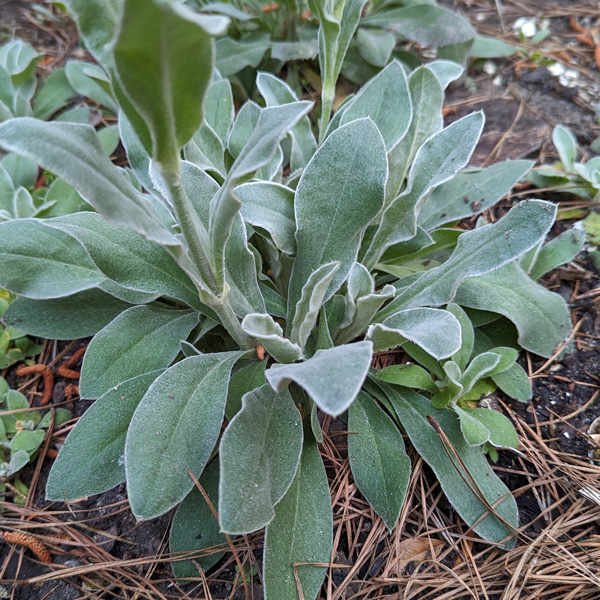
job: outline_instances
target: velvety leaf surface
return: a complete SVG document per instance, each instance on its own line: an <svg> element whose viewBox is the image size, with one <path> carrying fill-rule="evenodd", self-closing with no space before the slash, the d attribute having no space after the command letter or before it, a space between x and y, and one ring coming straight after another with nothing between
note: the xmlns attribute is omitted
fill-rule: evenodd
<svg viewBox="0 0 600 600"><path fill-rule="evenodd" d="M275 153L281 140L296 123L312 109L312 102L302 101L278 106L268 107L261 110L255 128L231 167L226 181L211 201L210 206L209 229L211 262L215 271L217 281L221 287L224 281L225 261L225 247L230 236L234 220L240 210L241 202L233 193L233 185L239 179L256 171L268 163Z"/></svg>
<svg viewBox="0 0 600 600"><path fill-rule="evenodd" d="M557 267L568 262L577 256L582 249L585 242L585 232L573 228L563 232L544 245L538 253L534 264L530 272L531 276L535 281L548 272Z"/></svg>
<svg viewBox="0 0 600 600"><path fill-rule="evenodd" d="M410 125L412 114L411 98L408 85L408 81L403 68L398 61L393 61L378 74L363 86L342 116L341 121L342 126L354 120L367 117L373 120L382 135L388 152L404 137Z"/></svg>
<svg viewBox="0 0 600 600"><path fill-rule="evenodd" d="M525 160L506 161L484 168L479 171L459 173L451 180L435 189L424 202L419 213L419 225L429 231L441 225L479 214L495 204L510 191L515 184L528 172L533 165L533 161Z"/></svg>
<svg viewBox="0 0 600 600"><path fill-rule="evenodd" d="M24 297L20 297L13 301L3 315L3 320L8 326L16 328L29 335L50 339L71 340L93 336L124 311L131 308L131 304L122 301L98 289L89 289L64 298L41 300L34 300Z"/></svg>
<svg viewBox="0 0 600 600"><path fill-rule="evenodd" d="M302 348L305 346L309 336L316 323L319 311L324 302L326 294L332 280L339 269L340 263L337 261L325 264L318 268L311 274L303 288L300 298L296 305L291 329L289 335L290 339Z"/></svg>
<svg viewBox="0 0 600 600"><path fill-rule="evenodd" d="M412 161L417 151L430 136L439 132L443 126L442 112L443 96L443 91L438 79L430 69L424 66L416 69L409 76L409 86L412 109L412 116L409 128L402 140L389 152L389 168L390 172L386 188L386 200L392 200L397 194Z"/></svg>
<svg viewBox="0 0 600 600"><path fill-rule="evenodd" d="M149 519L160 515L179 503L195 485L185 469L199 477L209 459L218 438L223 418L231 369L234 363L242 356L243 352L225 352L189 357L171 367L157 379L150 388L135 412L126 438L125 461L128 495L133 512L138 519Z"/></svg>
<svg viewBox="0 0 600 600"><path fill-rule="evenodd" d="M266 384L242 397L242 408L227 427L221 440L219 453L221 469L219 511L222 530L232 534L242 534L256 531L271 522L275 515L274 507L283 497L291 485L299 465L303 439L301 416L288 390L278 393Z"/></svg>
<svg viewBox="0 0 600 600"><path fill-rule="evenodd" d="M449 180L463 167L467 164L480 137L484 122L483 112L476 112L462 118L428 139L417 151L409 173L405 191L389 203L370 246L362 262L371 269L389 246L410 239L416 235L418 212L425 197L436 187Z"/></svg>
<svg viewBox="0 0 600 600"><path fill-rule="evenodd" d="M226 538L219 530L219 524L200 491L195 486L180 505L174 515L170 533L169 546L171 552L178 552L207 549L217 545L226 545ZM200 478L199 483L208 496L214 508L218 506L219 468L219 460L213 460L207 467ZM170 564L175 578L192 577L198 577L198 567L190 561L177 561ZM219 552L199 556L193 560L203 569L207 570L217 563L224 554Z"/></svg>
<svg viewBox="0 0 600 600"><path fill-rule="evenodd" d="M473 39L476 33L468 20L457 13L441 6L425 4L418 5L384 11L362 19L362 23L370 26L375 25L390 29L399 33L404 37L421 45L437 47L461 43Z"/></svg>
<svg viewBox="0 0 600 600"><path fill-rule="evenodd" d="M369 368L372 356L372 342L364 341L317 351L313 357L301 363L287 365L277 364L272 365L266 372L267 382L278 391L282 391L292 380L305 390L321 410L333 416L339 415L353 402L360 390Z"/></svg>
<svg viewBox="0 0 600 600"><path fill-rule="evenodd" d="M247 393L261 386L266 383L265 372L266 360L260 361L256 360L239 368L233 371L229 382L227 402L225 410L225 415L228 420L232 419L242 407L242 397Z"/></svg>
<svg viewBox="0 0 600 600"><path fill-rule="evenodd" d="M93 262L78 241L66 233L49 228L42 221L25 219L10 221L0 224L0 258L2 265L0 272L0 285L6 289L33 299L58 298L96 287L106 279Z"/></svg>
<svg viewBox="0 0 600 600"><path fill-rule="evenodd" d="M0 147L26 157L52 172L77 189L84 199L88 202L113 225L126 228L141 234L148 239L167 246L180 246L179 240L162 225L151 205L135 190L126 174L114 166L106 155L92 126L71 123L45 122L27 118L5 121L0 126Z"/></svg>
<svg viewBox="0 0 600 600"><path fill-rule="evenodd" d="M512 398L516 399L521 402L528 402L532 396L532 386L527 374L519 364L514 364L508 369L500 373L494 374L492 378L495 384L506 394Z"/></svg>
<svg viewBox="0 0 600 600"><path fill-rule="evenodd" d="M313 134L309 117L305 116L294 126L290 132L292 144L290 159L290 165L292 172L304 167L312 157L317 147L316 141ZM267 106L272 106L294 102L298 100L297 96L287 83L267 72L259 72L256 79L256 84L261 94L265 99Z"/></svg>
<svg viewBox="0 0 600 600"><path fill-rule="evenodd" d="M71 17L76 21L78 29L88 48L101 65L106 67L112 60L109 49L109 45L117 29L121 10L123 5L123 0L65 0L65 4Z"/></svg>
<svg viewBox="0 0 600 600"><path fill-rule="evenodd" d="M387 175L387 162L383 140L373 122L367 119L360 119L340 128L331 134L321 146L304 171L297 187L295 202L297 255L290 282L288 311L294 310L305 284L313 272L322 265L339 260L341 265L331 284L325 300L332 296L346 278L356 258L364 230L383 205L385 180Z"/></svg>
<svg viewBox="0 0 600 600"><path fill-rule="evenodd" d="M567 337L571 329L571 322L567 305L560 295L550 291L535 282L514 263L486 275L474 278L462 284L457 293L456 302L467 307L496 312L505 316L515 324L519 332L519 344L527 350L545 357L550 357L558 344Z"/></svg>
<svg viewBox="0 0 600 600"><path fill-rule="evenodd" d="M51 469L46 486L46 496L47 500L67 501L103 492L125 481L124 455L126 434L135 410L150 386L164 370L156 370L120 383L96 400L85 412L69 435Z"/></svg>
<svg viewBox="0 0 600 600"><path fill-rule="evenodd" d="M171 166L177 159L179 150L188 142L203 122L203 98L211 79L214 54L212 35L223 34L228 24L228 19L197 14L183 5L147 0L125 0L118 35L113 45L114 60L120 83L137 112L143 116L151 135L152 147L146 149L157 162ZM123 106L124 111L129 116L127 107Z"/></svg>
<svg viewBox="0 0 600 600"><path fill-rule="evenodd" d="M199 301L198 292L189 277L176 263L169 253L162 247L150 242L133 232L112 226L99 215L90 212L64 216L46 221L47 225L70 234L82 244L103 274L120 285L134 290L156 293L181 300L187 304L198 307Z"/></svg>
<svg viewBox="0 0 600 600"><path fill-rule="evenodd" d="M296 228L294 216L294 191L287 187L280 184L268 182L252 182L235 187L234 193L241 202L241 214L245 221L253 226L265 229L270 235L278 249L288 254L294 254L296 249L295 232Z"/></svg>
<svg viewBox="0 0 600 600"><path fill-rule="evenodd" d="M229 286L229 299L232 306L237 315L242 317L249 313L265 311L264 300L259 287L255 259L248 246L245 225L240 215L236 213L233 217L230 225L230 234L225 246L225 280ZM188 162L183 162L182 179L185 190L199 219L198 224L198 229L200 240L208 246L209 242L208 232L210 216L210 208L211 200L219 191L218 185L211 177L196 166Z"/></svg>
<svg viewBox="0 0 600 600"><path fill-rule="evenodd" d="M450 460L438 435L427 420L427 415L432 415L438 422L476 482L481 492L490 504L495 506L495 512L514 528L518 528L518 513L516 503L510 492L494 473L480 449L468 447L460 430L459 418L452 411L435 409L428 400L416 393L406 389L386 387L385 391L396 412L399 420L417 451L433 470L444 492L458 513L477 534L506 548L514 547L514 538L504 541L512 532L502 521L490 514L480 519L488 511L464 481L455 463Z"/></svg>
<svg viewBox="0 0 600 600"><path fill-rule="evenodd" d="M411 285L400 291L395 299L378 314L378 319L383 319L399 309L422 305L438 306L452 301L459 285L467 279L488 273L503 266L523 254L543 239L554 221L557 206L544 201L532 200L522 202L509 211L507 215L494 224L490 224L465 233L460 236L455 249L450 258L440 266L429 270L422 275Z"/></svg>
<svg viewBox="0 0 600 600"><path fill-rule="evenodd" d="M427 308L416 308L398 312L385 319L382 324L371 325L367 333L367 338L373 342L375 351L385 350L399 345L407 341L412 341L438 360L451 356L460 348L461 340L461 330L459 322L454 315L447 311Z"/></svg>
<svg viewBox="0 0 600 600"><path fill-rule="evenodd" d="M242 321L242 327L246 333L261 343L264 347L268 354L281 363L292 363L298 360L302 357L302 348L288 339L284 337L283 330L279 324L268 314L247 314Z"/></svg>
<svg viewBox="0 0 600 600"><path fill-rule="evenodd" d="M293 483L287 493L275 508L275 518L266 528L264 547L263 580L265 600L297 599L298 595L295 572L300 583L305 600L315 600L325 576L327 568L308 565L294 567L294 563L328 563L331 557L333 522L327 477L317 444L312 437L306 436L300 464Z"/></svg>
<svg viewBox="0 0 600 600"><path fill-rule="evenodd" d="M147 306L135 306L122 313L94 337L90 343L84 357L81 373L80 393L82 398L98 398L112 387L130 378L170 365L179 352L181 339L185 339L198 322L198 313L190 310L173 310Z"/></svg>
<svg viewBox="0 0 600 600"><path fill-rule="evenodd" d="M411 470L411 462L405 451L402 435L394 423L377 404L375 400L362 391L348 409L348 429L351 433L348 437L348 454L353 477L359 489L375 511L383 520L390 532L394 528L399 517L409 483Z"/></svg>

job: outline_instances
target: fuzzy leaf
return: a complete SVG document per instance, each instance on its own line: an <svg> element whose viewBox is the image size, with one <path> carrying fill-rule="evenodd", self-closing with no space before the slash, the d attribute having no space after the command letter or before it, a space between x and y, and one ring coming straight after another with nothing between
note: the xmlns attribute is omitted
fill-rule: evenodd
<svg viewBox="0 0 600 600"><path fill-rule="evenodd" d="M250 392L266 383L265 373L266 361L253 361L246 365L241 367L233 372L229 384L227 402L225 410L225 415L228 420L232 419L242 407L242 398L246 393Z"/></svg>
<svg viewBox="0 0 600 600"><path fill-rule="evenodd" d="M363 333L372 321L375 315L384 303L394 297L396 290L392 285L385 285L380 291L360 297L356 303L356 309L351 323L346 327L339 330L335 338L337 345L351 341Z"/></svg>
<svg viewBox="0 0 600 600"><path fill-rule="evenodd" d="M87 47L99 63L105 67L112 61L109 46L117 29L124 0L65 0L69 14L76 22L80 33Z"/></svg>
<svg viewBox="0 0 600 600"><path fill-rule="evenodd" d="M467 485L460 474L461 467L450 460L438 435L427 420L427 415L432 415L438 422L476 482L479 489L497 514L513 528L518 528L518 513L515 500L506 487L493 472L479 448L472 448L467 445L460 430L459 420L456 414L446 409L439 410L434 408L429 400L409 390L387 387L385 391L396 412L399 421L406 432L415 448L432 469L441 485L442 489L458 513L477 534L506 548L512 548L516 542L514 538L505 539L513 532L503 522L493 515L484 516L488 511Z"/></svg>
<svg viewBox="0 0 600 600"><path fill-rule="evenodd" d="M224 37L218 40L216 44L216 66L223 77L229 77L237 73L246 67L257 67L269 47L270 43L268 36L259 33L243 41L239 41L229 37Z"/></svg>
<svg viewBox="0 0 600 600"><path fill-rule="evenodd" d="M114 166L106 155L93 128L87 125L56 122L48 123L28 118L10 120L0 124L0 145L7 150L29 158L55 174L78 190L82 197L113 225L130 229L159 244L169 246L180 246L179 240L162 225L151 204L135 190L126 174Z"/></svg>
<svg viewBox="0 0 600 600"><path fill-rule="evenodd" d="M18 298L12 302L2 316L3 320L8 326L17 328L29 335L51 339L59 339L72 340L93 336L126 309L131 308L131 304L122 301L98 289L89 289L70 296L57 299L35 300L23 297Z"/></svg>
<svg viewBox="0 0 600 600"><path fill-rule="evenodd" d="M570 229L563 232L544 245L539 252L529 273L532 279L536 280L555 268L572 260L576 257L583 248L585 241L585 232L575 229Z"/></svg>
<svg viewBox="0 0 600 600"><path fill-rule="evenodd" d="M459 237L455 250L446 262L424 273L413 283L399 292L394 300L377 315L378 319L383 319L399 309L422 305L439 306L452 301L460 284L465 280L492 272L522 255L544 238L552 224L556 213L556 205L544 201L532 200L522 202L511 209L508 214L496 223L487 225L465 233ZM489 310L488 305L479 307L484 310ZM469 306L465 302L455 302ZM508 306L504 300L503 305Z"/></svg>
<svg viewBox="0 0 600 600"><path fill-rule="evenodd" d="M499 447L504 447L517 448L519 444L519 439L514 427L509 419L503 414L496 410L490 409L472 409L470 408L463 411L486 427L489 431L489 442L493 445Z"/></svg>
<svg viewBox="0 0 600 600"><path fill-rule="evenodd" d="M474 340L474 328L468 316L462 308L456 304L449 304L446 309L455 316L459 322L461 327L461 344L459 350L452 357L452 361L456 363L463 372L465 370L473 352Z"/></svg>
<svg viewBox="0 0 600 600"><path fill-rule="evenodd" d="M230 234L225 250L225 278L229 288L229 300L236 314L242 317L249 313L256 312L265 312L264 301L258 283L255 259L248 246L245 226L240 215L236 214L232 219ZM208 245L208 231L210 215L210 201L218 192L218 185L208 174L189 162L184 162L182 170L182 181L186 192L199 218L198 229L200 239Z"/></svg>
<svg viewBox="0 0 600 600"><path fill-rule="evenodd" d="M284 337L282 327L268 314L258 314L252 313L245 316L242 322L242 327L246 333L261 343L267 351L267 353L281 363L292 363L302 358L302 348L288 339Z"/></svg>
<svg viewBox="0 0 600 600"><path fill-rule="evenodd" d="M100 397L87 409L69 435L51 469L46 486L46 496L47 500L67 501L103 492L125 481L124 455L126 434L135 410L151 384L164 370L157 370L136 377L123 382Z"/></svg>
<svg viewBox="0 0 600 600"><path fill-rule="evenodd" d="M69 102L75 93L68 80L63 67L55 70L49 75L40 91L36 95L35 99L34 112L34 117L44 120L50 119L54 114Z"/></svg>
<svg viewBox="0 0 600 600"><path fill-rule="evenodd" d="M481 134L484 122L483 113L478 112L466 116L450 125L437 134L428 139L418 150L409 173L405 190L389 204L383 215L379 226L369 249L362 262L368 267L372 267L389 246L409 239L415 236L417 231L417 220L420 207L425 198L434 188L451 179L468 162Z"/></svg>
<svg viewBox="0 0 600 600"><path fill-rule="evenodd" d="M230 82L226 78L211 84L207 91L204 103L204 117L209 126L219 137L225 146L227 140L228 134L234 118L234 104Z"/></svg>
<svg viewBox="0 0 600 600"><path fill-rule="evenodd" d="M290 161L290 167L292 172L305 167L315 153L317 146L316 141L313 134L309 117L305 116L291 129L290 134L292 142ZM286 82L266 72L259 72L256 79L256 84L258 89L265 99L267 106L274 106L298 101L298 99L296 95Z"/></svg>
<svg viewBox="0 0 600 600"><path fill-rule="evenodd" d="M348 409L348 429L351 433L348 437L348 454L353 477L359 489L375 511L383 520L390 533L397 523L409 484L412 463L406 453L402 436L397 427L372 398L362 391L354 402Z"/></svg>
<svg viewBox="0 0 600 600"><path fill-rule="evenodd" d="M138 113L143 116L151 136L152 146L145 149L155 161L176 170L179 151L191 138L201 125L203 117L203 98L211 79L214 54L212 36L222 34L230 21L226 18L199 15L183 5L150 0L124 0L124 7L119 32L112 47L116 69L121 86ZM127 106L122 106L124 111L135 125Z"/></svg>
<svg viewBox="0 0 600 600"><path fill-rule="evenodd" d="M340 124L344 125L354 120L367 117L373 120L381 133L388 152L405 136L411 122L412 112L411 99L406 76L404 70L399 62L395 60L362 87L343 114Z"/></svg>
<svg viewBox="0 0 600 600"><path fill-rule="evenodd" d="M506 394L510 397L516 399L521 402L528 402L532 396L532 386L527 374L520 365L515 363L507 369L499 373L492 375L492 379L497 386Z"/></svg>
<svg viewBox="0 0 600 600"><path fill-rule="evenodd" d="M134 514L139 519L147 519L159 516L180 502L194 486L186 468L199 477L209 459L219 435L224 413L228 383L232 366L242 356L243 352L226 352L189 357L171 367L160 376L149 389L134 414L127 436L125 450L125 464L129 500Z"/></svg>
<svg viewBox="0 0 600 600"><path fill-rule="evenodd" d="M554 129L552 135L552 140L560 158L562 164L565 171L570 172L574 171L575 162L577 155L577 141L571 130L562 125L557 125Z"/></svg>
<svg viewBox="0 0 600 600"><path fill-rule="evenodd" d="M363 59L374 66L382 68L388 64L392 52L396 45L396 39L392 33L379 30L361 27L357 30L355 39L357 47Z"/></svg>
<svg viewBox="0 0 600 600"><path fill-rule="evenodd" d="M494 205L511 190L514 186L531 168L534 162L527 160L514 160L499 163L474 172L471 171L457 174L453 179L435 189L422 205L419 215L419 225L428 232L444 224L479 214Z"/></svg>
<svg viewBox="0 0 600 600"><path fill-rule="evenodd" d="M267 381L276 391L282 391L292 380L306 391L319 408L328 414L336 416L344 412L357 396L368 371L372 356L372 342L365 341L317 351L313 357L301 363L286 365L274 364L266 372Z"/></svg>
<svg viewBox="0 0 600 600"><path fill-rule="evenodd" d="M43 299L64 297L97 286L106 280L78 241L66 233L47 227L44 222L33 219L22 219L10 221L0 224L0 257L2 264L0 275L0 285L4 288L32 299Z"/></svg>
<svg viewBox="0 0 600 600"><path fill-rule="evenodd" d="M116 385L126 380L150 371L166 367L172 362L179 352L181 339L185 339L198 322L198 313L190 310L174 310L145 306L135 306L122 313L94 337L90 343L84 357L81 373L80 393L82 398L96 399Z"/></svg>
<svg viewBox="0 0 600 600"><path fill-rule="evenodd" d="M360 119L342 127L333 132L320 147L304 171L298 185L295 197L297 254L291 277L288 304L288 314L290 322L303 288L314 271L323 265L336 260L342 264L333 279L325 299L329 299L346 279L356 259L362 235L370 221L375 217L383 205L387 163L383 139L373 122L367 119Z"/></svg>
<svg viewBox="0 0 600 600"><path fill-rule="evenodd" d="M260 529L272 521L275 515L274 508L287 492L297 471L302 450L303 434L300 414L287 390L277 394L266 384L242 397L242 408L230 423L223 435L219 450L221 470L219 512L222 530L231 534L246 534Z"/></svg>
<svg viewBox="0 0 600 600"><path fill-rule="evenodd" d="M469 21L457 13L441 6L419 3L418 5L388 10L363 18L362 24L370 26L379 26L399 33L404 37L421 45L438 47L456 44L471 40L475 37L476 33Z"/></svg>
<svg viewBox="0 0 600 600"><path fill-rule="evenodd" d="M571 322L567 305L560 295L550 291L535 282L514 263L480 277L474 278L462 284L456 295L456 302L464 306L498 313L504 315L515 324L519 333L518 343L525 349L545 357L550 357L558 344L567 337L571 329Z"/></svg>
<svg viewBox="0 0 600 600"><path fill-rule="evenodd" d="M113 227L97 214L89 212L59 217L45 221L47 225L70 234L80 242L104 275L120 285L137 291L157 293L180 300L189 305L199 307L198 292L186 273L179 267L169 253L163 248L146 240L132 231L120 228Z"/></svg>
<svg viewBox="0 0 600 600"><path fill-rule="evenodd" d="M297 343L300 348L304 348L312 330L316 323L319 311L324 303L326 294L332 280L339 269L340 264L338 261L325 264L318 268L311 274L303 288L301 296L296 305L291 330L289 336L293 343Z"/></svg>
<svg viewBox="0 0 600 600"><path fill-rule="evenodd" d="M390 173L386 188L386 200L391 200L396 197L417 151L429 137L441 131L443 126L442 112L443 96L443 91L439 80L429 68L422 66L414 70L409 77L409 85L412 107L412 117L409 129L404 137L389 154Z"/></svg>
<svg viewBox="0 0 600 600"><path fill-rule="evenodd" d="M259 227L266 230L279 250L291 255L295 253L296 243L294 235L296 228L294 214L294 191L280 184L260 181L243 184L235 188L234 193L241 202L241 214L245 221L255 227Z"/></svg>
<svg viewBox="0 0 600 600"><path fill-rule="evenodd" d="M293 483L284 497L275 508L275 518L266 528L264 547L263 580L265 600L297 599L298 595L295 573L300 584L304 600L315 600L318 594L326 573L326 568L304 564L300 566L293 566L297 563L328 563L331 557L333 522L327 475L315 440L310 438L305 440L300 464Z"/></svg>
<svg viewBox="0 0 600 600"><path fill-rule="evenodd" d="M385 350L402 344L408 341L412 341L438 360L451 356L460 348L461 340L461 331L460 324L454 315L447 311L443 310L427 308L415 308L398 312L384 320L382 324L371 325L367 333L367 339L373 341L375 351Z"/></svg>
<svg viewBox="0 0 600 600"><path fill-rule="evenodd" d="M466 442L470 447L480 446L486 443L490 437L490 431L487 426L470 413L456 405L454 409L459 418L461 431Z"/></svg>
<svg viewBox="0 0 600 600"><path fill-rule="evenodd" d="M403 364L399 365L394 365L387 367L377 372L377 377L382 381L393 384L420 390L426 390L432 393L438 392L438 389L430 374L424 369L418 365L410 364Z"/></svg>
<svg viewBox="0 0 600 600"><path fill-rule="evenodd" d="M234 194L232 190L234 183L239 179L256 171L269 162L275 153L280 141L297 122L312 109L312 102L301 101L273 107L268 107L260 111L258 121L250 137L240 152L230 170L226 181L211 201L210 208L209 227L211 259L219 285L223 285L225 266L225 248L230 235L234 220L241 206L241 202Z"/></svg>

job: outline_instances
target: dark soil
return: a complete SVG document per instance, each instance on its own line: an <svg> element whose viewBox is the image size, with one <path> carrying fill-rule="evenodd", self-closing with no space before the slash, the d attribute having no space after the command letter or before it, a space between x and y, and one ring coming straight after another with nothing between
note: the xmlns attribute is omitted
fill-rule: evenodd
<svg viewBox="0 0 600 600"><path fill-rule="evenodd" d="M598 118L592 109L593 102L600 102L600 91L593 92L598 80L598 70L586 49L575 46L565 7L575 12L591 7L588 2L559 2L542 4L533 0L518 3L503 2L505 23L511 24L519 16L560 14L551 18L554 46L572 55L581 69L581 87L564 87L544 68L525 58L519 66L515 58L494 60L498 70L491 76L480 70L471 71L468 91L464 81L452 86L447 95L448 123L475 110L484 109L487 121L482 140L473 159L473 165L513 158L529 157L546 161L555 159L550 141L552 128L559 123L569 125L580 141L583 151L600 133ZM580 323L578 332L568 350L534 379L534 400L528 405L511 402L509 407L526 423L547 422L555 418L556 425L546 432L556 440L556 449L586 458L592 448L585 434L591 422L600 415L600 329L600 315L593 291L598 287L598 273L584 252L574 263L552 272L544 283L571 303L573 324ZM101 589L97 593L79 577L26 585L18 583L51 571L26 553L22 555L3 543L0 547L0 586L7 590L11 600L73 600L81 598L207 598L200 582L174 584L168 564L161 563L149 572L151 560L123 568L129 588L117 587L110 592L109 582L95 582ZM113 559L123 561L160 555L167 550L169 515L149 522L137 523L124 502L126 496L124 484L104 494L69 505L45 502L43 495L45 480L51 463L47 459L42 467L32 508L46 511L53 519L84 524L86 533ZM0 3L0 41L12 35L23 38L52 57L52 66L63 63L68 56L80 58L86 54L77 44L76 32L71 23L57 13L57 21L41 19L31 8L31 3L23 0L5 0ZM229 555L217 566L218 576L211 579L210 589L213 598L244 598L244 593L233 559ZM486 33L499 30L496 3L492 0L453 3ZM539 505L532 493L522 493L517 498L523 524L535 521L527 533L534 538L541 526ZM513 455L502 455L497 471L511 490L526 484L523 475L510 472L520 468ZM85 548L65 546L53 555L55 563L75 567L90 563ZM352 592L359 592L361 583L379 575L384 555L356 574ZM334 559L338 563L351 564L352 549L345 542ZM524 367L530 361L531 373L536 371L547 361L532 356L524 358ZM258 576L249 587L250 596L256 600L262 597ZM82 414L90 402L76 401L70 406L76 415ZM260 551L253 551L250 559L260 574ZM395 587L380 590L379 599L401 592ZM574 199L566 194L544 197L558 202ZM343 569L333 569L334 583L346 576ZM152 583L138 597L133 589L144 589L144 580ZM570 415L585 406L583 410L564 423L559 418ZM556 232L572 224L561 221L556 224ZM33 475L33 466L24 478L27 483ZM56 387L59 402L63 399L60 393L62 384ZM371 526L366 522L363 540ZM101 531L117 538L101 536Z"/></svg>

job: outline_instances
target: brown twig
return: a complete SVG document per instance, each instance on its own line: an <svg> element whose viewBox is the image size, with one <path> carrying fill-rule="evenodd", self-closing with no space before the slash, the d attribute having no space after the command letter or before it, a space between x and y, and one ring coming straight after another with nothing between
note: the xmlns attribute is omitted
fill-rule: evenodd
<svg viewBox="0 0 600 600"><path fill-rule="evenodd" d="M41 405L44 406L51 402L54 384L54 377L50 368L47 365L39 364L30 366L22 365L17 368L16 374L19 376L23 376L31 374L43 374L44 389L42 397Z"/></svg>
<svg viewBox="0 0 600 600"><path fill-rule="evenodd" d="M3 532L0 534L6 542L25 547L32 551L42 563L47 564L52 562L51 554L43 543L39 540L29 535L19 532Z"/></svg>

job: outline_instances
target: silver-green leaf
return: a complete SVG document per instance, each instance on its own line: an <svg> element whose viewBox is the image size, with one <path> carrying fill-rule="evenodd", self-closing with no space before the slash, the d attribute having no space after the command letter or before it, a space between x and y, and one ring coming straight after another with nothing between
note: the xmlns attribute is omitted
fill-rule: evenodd
<svg viewBox="0 0 600 600"><path fill-rule="evenodd" d="M288 390L278 393L266 384L242 397L242 408L231 421L223 435L219 449L221 470L219 504L219 513L222 531L232 534L246 534L260 529L272 521L275 515L274 508L287 492L295 476L300 460L303 438L301 417Z"/></svg>
<svg viewBox="0 0 600 600"><path fill-rule="evenodd" d="M147 372L166 367L174 360L180 349L180 340L185 339L198 322L198 313L190 310L173 310L144 305L131 308L122 313L94 337L90 343L84 357L81 374L80 393L83 398L97 398L119 383Z"/></svg>
<svg viewBox="0 0 600 600"><path fill-rule="evenodd" d="M317 351L313 357L301 363L287 365L277 364L272 365L266 372L267 381L276 391L282 391L292 380L305 390L322 411L333 416L337 416L346 410L356 397L368 372L372 356L372 343L368 341L359 342Z"/></svg>
<svg viewBox="0 0 600 600"><path fill-rule="evenodd" d="M149 519L160 515L179 503L190 491L194 485L186 470L188 469L198 478L208 461L219 436L227 397L228 382L233 364L242 356L243 352L226 352L189 357L171 367L160 376L149 389L134 414L127 436L125 450L125 461L128 495L133 512L138 519Z"/></svg>
<svg viewBox="0 0 600 600"><path fill-rule="evenodd" d="M390 532L395 526L404 502L410 479L411 463L406 453L401 433L393 422L377 404L375 400L362 391L348 410L348 454L353 477L359 489L382 520Z"/></svg>

